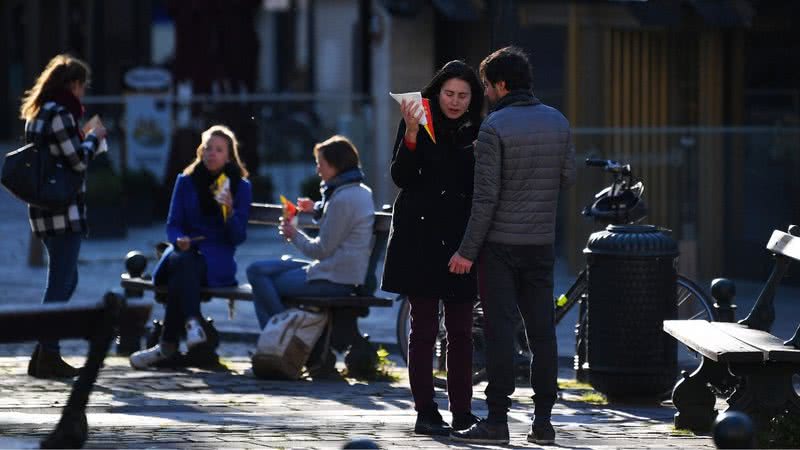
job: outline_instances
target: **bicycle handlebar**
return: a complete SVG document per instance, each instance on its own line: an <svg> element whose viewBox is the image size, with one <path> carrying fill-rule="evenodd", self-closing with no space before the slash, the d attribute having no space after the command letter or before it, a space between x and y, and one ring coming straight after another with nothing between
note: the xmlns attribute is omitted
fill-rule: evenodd
<svg viewBox="0 0 800 450"><path fill-rule="evenodd" d="M612 160L605 160L599 159L587 158L585 162L586 166L593 167L602 167L607 171L612 173L626 175L631 175L630 164L622 164L616 161Z"/></svg>

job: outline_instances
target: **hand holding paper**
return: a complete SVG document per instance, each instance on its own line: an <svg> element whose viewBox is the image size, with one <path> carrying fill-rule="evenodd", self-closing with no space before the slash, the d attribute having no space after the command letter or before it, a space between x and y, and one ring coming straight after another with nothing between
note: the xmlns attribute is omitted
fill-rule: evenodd
<svg viewBox="0 0 800 450"><path fill-rule="evenodd" d="M295 226L297 225L298 221L297 215L298 209L296 205L295 205L283 195L280 195L280 200L283 208L282 212L282 216L285 221Z"/></svg>
<svg viewBox="0 0 800 450"><path fill-rule="evenodd" d="M434 143L436 143L435 135L433 127L433 123L429 100L422 97L420 92L413 92L396 94L390 92L389 95L402 105L402 101L411 102L417 102L422 108L424 113L420 118L419 123L426 131Z"/></svg>
<svg viewBox="0 0 800 450"><path fill-rule="evenodd" d="M93 115L84 125L82 129L85 135L92 131L94 131L99 141L98 147L94 152L98 154L108 151L107 139L106 138L107 133L106 129L98 115Z"/></svg>
<svg viewBox="0 0 800 450"><path fill-rule="evenodd" d="M404 99L408 103L416 102L418 104L422 107L422 97L420 92L412 92L395 94L390 92L390 96L396 100L401 105ZM425 114L423 114L419 121L420 125L424 126L428 123L427 118Z"/></svg>
<svg viewBox="0 0 800 450"><path fill-rule="evenodd" d="M220 205L224 221L226 221L231 214L230 195L230 180L223 172L215 181L215 185L214 195L215 199Z"/></svg>

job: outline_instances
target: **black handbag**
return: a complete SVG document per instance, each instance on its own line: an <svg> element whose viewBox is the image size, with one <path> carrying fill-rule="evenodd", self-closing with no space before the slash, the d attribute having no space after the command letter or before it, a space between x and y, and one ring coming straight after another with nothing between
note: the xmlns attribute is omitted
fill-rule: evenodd
<svg viewBox="0 0 800 450"><path fill-rule="evenodd" d="M60 158L51 155L47 147L37 142L33 142L6 154L2 170L1 183L10 193L24 202L36 207L49 210L62 210L75 201L83 182L83 175L75 171Z"/></svg>

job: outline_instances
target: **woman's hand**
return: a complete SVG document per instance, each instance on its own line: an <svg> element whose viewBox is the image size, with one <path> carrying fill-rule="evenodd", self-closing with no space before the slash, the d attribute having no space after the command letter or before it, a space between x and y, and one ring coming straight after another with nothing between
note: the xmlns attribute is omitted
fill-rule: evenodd
<svg viewBox="0 0 800 450"><path fill-rule="evenodd" d="M297 198L297 206L300 211L305 212L312 212L314 207L315 202L309 198L305 197Z"/></svg>
<svg viewBox="0 0 800 450"><path fill-rule="evenodd" d="M187 236L182 236L176 239L176 247L181 251L188 251L191 246L191 238Z"/></svg>
<svg viewBox="0 0 800 450"><path fill-rule="evenodd" d="M107 131L105 127L102 125L98 125L89 130L89 134L94 134L94 135L98 140L99 141L103 140L107 135Z"/></svg>
<svg viewBox="0 0 800 450"><path fill-rule="evenodd" d="M420 103L414 102L409 102L403 100L400 107L406 127L405 135L405 139L410 142L416 142L417 134L419 130L419 123L423 113Z"/></svg>
<svg viewBox="0 0 800 450"><path fill-rule="evenodd" d="M287 241L291 241L295 237L297 229L290 223L281 218L279 225L279 234L283 236Z"/></svg>

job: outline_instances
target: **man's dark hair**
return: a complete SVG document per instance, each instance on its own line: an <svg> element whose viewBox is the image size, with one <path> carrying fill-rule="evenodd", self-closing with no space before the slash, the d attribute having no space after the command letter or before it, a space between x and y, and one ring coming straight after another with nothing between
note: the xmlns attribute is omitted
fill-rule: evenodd
<svg viewBox="0 0 800 450"><path fill-rule="evenodd" d="M471 94L470 104L466 113L467 117L475 124L480 124L483 101L483 90L479 79L473 68L462 61L458 60L454 60L445 64L433 77L426 87L421 92L422 97L427 98L432 101L438 98L441 90L444 83L451 79L456 78L466 82L470 86ZM438 109L438 99L434 105Z"/></svg>
<svg viewBox="0 0 800 450"><path fill-rule="evenodd" d="M495 51L484 59L480 64L479 71L481 78L486 80L493 85L503 80L507 90L532 89L532 70L527 56L521 48L513 46L508 46Z"/></svg>

